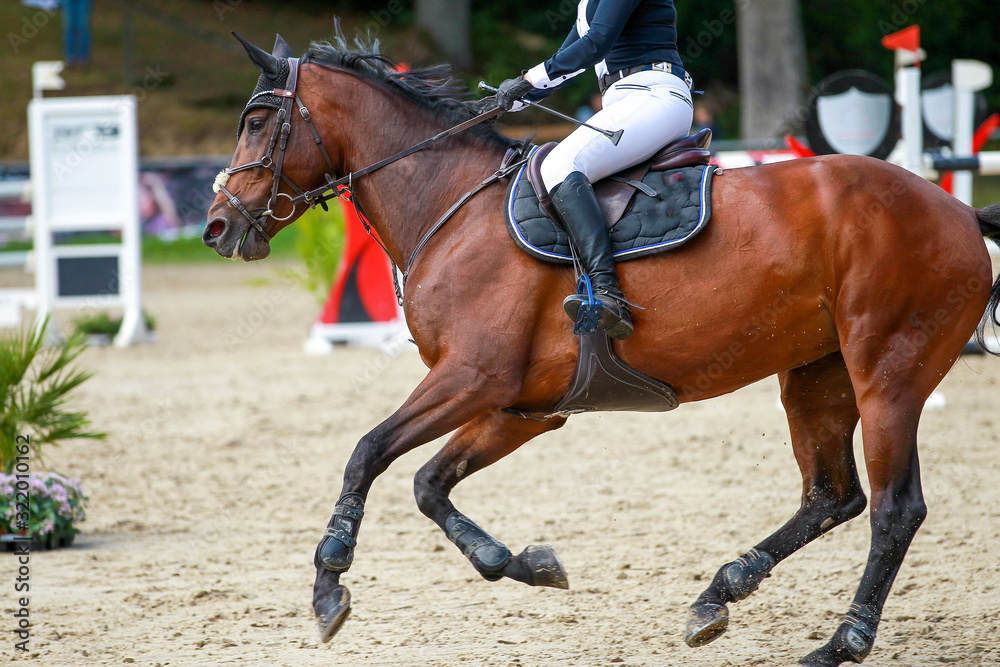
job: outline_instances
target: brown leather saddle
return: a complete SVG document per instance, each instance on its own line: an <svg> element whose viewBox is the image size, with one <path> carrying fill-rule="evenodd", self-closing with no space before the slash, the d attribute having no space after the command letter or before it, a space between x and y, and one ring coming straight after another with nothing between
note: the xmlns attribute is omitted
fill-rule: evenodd
<svg viewBox="0 0 1000 667"><path fill-rule="evenodd" d="M619 220L627 210L637 191L643 189L642 179L649 173L691 166L707 165L712 157L708 148L712 138L712 131L706 128L693 135L679 139L667 145L646 161L594 183L594 190L605 216L605 220L609 227ZM555 221L559 221L541 177L540 167L545 158L557 144L553 142L540 146L529 159L526 174L538 198L539 204L545 213Z"/></svg>

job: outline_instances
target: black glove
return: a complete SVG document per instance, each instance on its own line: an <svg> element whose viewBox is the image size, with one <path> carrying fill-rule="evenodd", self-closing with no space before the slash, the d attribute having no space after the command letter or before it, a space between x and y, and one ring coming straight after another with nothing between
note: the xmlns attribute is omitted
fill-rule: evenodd
<svg viewBox="0 0 1000 667"><path fill-rule="evenodd" d="M525 80L523 76L520 76L515 79L509 79L500 84L496 97L497 104L506 111L510 111L514 107L515 103L519 101L528 93L534 89L531 83Z"/></svg>

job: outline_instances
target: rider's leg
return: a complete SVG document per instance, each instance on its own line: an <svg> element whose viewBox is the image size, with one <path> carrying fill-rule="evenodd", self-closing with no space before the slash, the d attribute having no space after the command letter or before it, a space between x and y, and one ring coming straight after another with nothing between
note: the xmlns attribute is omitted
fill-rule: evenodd
<svg viewBox="0 0 1000 667"><path fill-rule="evenodd" d="M604 217L590 183L581 171L573 171L550 193L552 203L562 220L586 274L590 277L596 300L602 304L601 315L598 324L611 337L619 340L631 337L633 330L630 311L620 286L612 252L611 240L605 224ZM572 294L564 300L564 309L573 321L577 320L578 311L589 299L586 295Z"/></svg>
<svg viewBox="0 0 1000 667"><path fill-rule="evenodd" d="M585 127L578 128L549 154L541 166L542 178L548 190L604 308L600 324L612 337L621 339L631 335L631 318L618 281L606 224L590 184L650 157L669 141L686 135L690 129L692 117L690 91L680 78L662 72L643 72L624 78L606 91L604 97L605 107L590 119L591 124L607 129L623 129L624 133L616 147L604 136ZM573 320L585 299L572 294L563 304Z"/></svg>

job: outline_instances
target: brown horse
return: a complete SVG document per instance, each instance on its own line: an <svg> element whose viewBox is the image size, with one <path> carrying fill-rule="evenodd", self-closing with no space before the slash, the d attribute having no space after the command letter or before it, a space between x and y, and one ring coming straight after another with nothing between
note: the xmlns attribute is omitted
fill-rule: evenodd
<svg viewBox="0 0 1000 667"><path fill-rule="evenodd" d="M727 603L746 598L777 563L832 528L860 514L866 505L851 446L859 419L871 490L871 551L851 609L829 643L802 660L805 665L832 665L864 659L872 648L883 604L915 532L925 517L917 454L917 428L924 402L962 352L987 306L1000 301L1000 281L994 285L984 235L1000 235L1000 205L974 211L920 177L881 161L861 157L832 156L726 171L714 178L712 223L684 249L620 265L624 291L645 309L635 312L635 336L614 346L624 362L673 386L681 403L716 397L777 373L803 486L800 509L787 523L738 560L725 564L692 608L685 640L692 646L706 644L727 628ZM403 453L455 430L451 440L416 474L415 493L419 509L442 528L487 579L512 578L532 585L567 586L561 566L549 547L530 547L517 556L454 508L448 493L459 481L503 458L534 437L563 425L564 416L536 422L504 411L550 412L573 379L578 344L559 302L576 287L571 269L535 261L514 245L501 218L505 180L481 190L406 264L419 241L445 210L495 171L512 141L484 124L352 181L353 190L395 262L408 271L403 309L428 374L399 409L360 440L346 467L341 495L317 552L314 603L324 641L334 634L350 610L350 597L339 576L351 565L366 496L375 478ZM316 43L300 64L280 40L272 55L248 45L248 52L280 99L297 99L290 112L249 107L232 165L254 165L217 179L223 186L209 213L203 241L223 256L257 261L269 253L269 239L297 217L330 177L354 172L471 117L480 107L450 99L454 91L431 69L399 75L382 57Z"/></svg>

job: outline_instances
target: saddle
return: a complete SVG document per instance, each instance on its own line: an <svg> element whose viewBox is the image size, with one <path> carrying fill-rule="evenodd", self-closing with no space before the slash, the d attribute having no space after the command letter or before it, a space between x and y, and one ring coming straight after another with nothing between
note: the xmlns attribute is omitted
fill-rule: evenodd
<svg viewBox="0 0 1000 667"><path fill-rule="evenodd" d="M658 172L687 167L707 165L712 157L708 148L712 138L712 130L706 128L693 135L676 140L664 147L648 160L621 171L594 184L594 190L609 227L616 223L628 209L637 191L645 189L642 179L650 172ZM553 142L540 146L528 160L526 172L528 180L532 185L541 209L553 220L559 220L551 202L549 194L543 183L540 170L542 162L557 144Z"/></svg>
<svg viewBox="0 0 1000 667"><path fill-rule="evenodd" d="M671 144L643 163L631 167L598 182L594 187L612 243L612 251L618 263L678 248L692 240L705 228L711 217L711 190L716 168L708 163L709 153L706 147L712 135L708 130ZM504 219L513 240L528 254L543 261L565 264L573 264L568 233L551 208L549 196L544 190L540 174L541 160L553 149L551 145L530 148L528 160L511 177L505 201ZM543 207L542 199L550 203ZM541 197L535 187L543 191Z"/></svg>
<svg viewBox="0 0 1000 667"><path fill-rule="evenodd" d="M612 341L600 330L591 335L578 336L579 355L572 384L551 413L530 413L513 407L503 408L506 412L530 419L542 420L590 411L631 411L656 412L674 410L678 405L677 395L668 384L640 372L624 363L613 351ZM705 130L667 145L650 159L596 183L594 188L609 228L614 228L626 216L645 218L641 211L629 213L637 190L657 199L664 193L649 184L663 186L669 182L682 191L701 193L694 203L700 210L696 225L675 241L681 243L695 234L707 220L712 169L707 166L711 157L707 148L711 140L711 130ZM541 178L540 164L556 144L549 143L534 150L522 172L534 191L529 197L538 199L536 210L555 221L559 221ZM566 259L555 253L542 251L526 240L519 227L522 223L514 212L514 203L518 197L518 177L513 178L507 197L506 216L508 227L519 246L542 260ZM659 234L647 245L640 244L630 252L640 255L657 251L672 244ZM663 172L677 170L663 178L658 174L643 181L652 172Z"/></svg>

